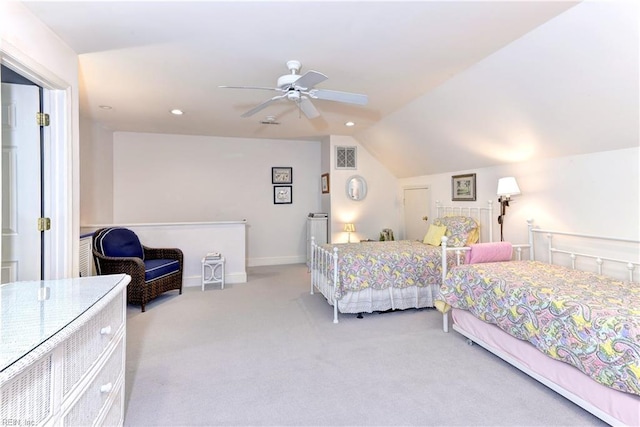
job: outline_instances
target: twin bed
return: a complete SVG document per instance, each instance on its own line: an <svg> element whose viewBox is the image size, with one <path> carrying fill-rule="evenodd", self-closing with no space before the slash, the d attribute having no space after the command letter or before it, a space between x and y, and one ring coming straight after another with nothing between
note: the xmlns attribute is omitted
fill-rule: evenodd
<svg viewBox="0 0 640 427"><path fill-rule="evenodd" d="M320 246L312 243L311 293L318 289L334 308L334 322L338 323L338 313L358 313L411 308L434 307L443 312L443 328L447 333L451 320L455 330L552 389L611 425L640 426L640 272L640 241L611 238L539 229L529 221L529 244L517 245L502 242L474 245L449 233L438 247L419 242L377 242ZM487 237L478 241L491 242L492 207L469 208L465 213L438 206L438 217L474 218L481 231L484 225ZM476 256L490 247L489 257ZM598 248L602 253L596 256L591 248ZM522 252L529 253L529 260L523 260ZM536 246L546 240L546 248ZM509 255L504 259L505 246Z"/></svg>
<svg viewBox="0 0 640 427"><path fill-rule="evenodd" d="M436 245L410 240L317 245L312 239L310 264L311 294L316 290L322 293L333 308L333 321L338 324L338 313L348 313L357 314L400 309L433 307L442 279L442 265L439 234L435 230L430 239L436 238ZM492 234L492 201L485 206L457 207L437 205L437 216L432 225L447 236L449 240L460 247L483 240L482 229L490 241ZM445 254L449 266L455 264L455 253Z"/></svg>
<svg viewBox="0 0 640 427"><path fill-rule="evenodd" d="M515 366L611 425L640 425L640 285L633 275L640 265L638 241L607 238L537 229L529 222L529 260L467 264L444 268L441 292L435 304L444 313L443 328L448 331L449 315L453 321L453 329ZM594 256L587 247L595 247L613 253L631 254L631 260L612 256ZM541 238L547 239L546 262L535 260L541 256L534 243ZM467 248L448 248L443 244L443 254L465 252ZM555 242L562 238L563 248ZM619 280L610 275L625 277Z"/></svg>

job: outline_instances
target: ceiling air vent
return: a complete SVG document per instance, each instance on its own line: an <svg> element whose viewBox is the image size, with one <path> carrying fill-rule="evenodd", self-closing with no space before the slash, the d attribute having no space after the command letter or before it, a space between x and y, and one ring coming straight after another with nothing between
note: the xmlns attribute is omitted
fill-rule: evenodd
<svg viewBox="0 0 640 427"><path fill-rule="evenodd" d="M279 125L280 123L281 122L277 122L275 116L266 116L264 120L260 121L261 124L268 125Z"/></svg>

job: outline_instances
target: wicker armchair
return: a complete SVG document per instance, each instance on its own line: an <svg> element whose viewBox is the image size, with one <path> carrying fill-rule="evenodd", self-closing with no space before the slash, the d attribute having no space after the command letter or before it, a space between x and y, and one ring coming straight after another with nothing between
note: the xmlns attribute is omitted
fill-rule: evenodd
<svg viewBox="0 0 640 427"><path fill-rule="evenodd" d="M131 276L131 281L127 289L127 303L141 305L141 311L145 312L145 304L165 292L176 289L182 294L183 259L183 252L176 248L150 248L141 244L136 234L129 229L117 227L101 228L94 232L92 246L97 275L118 274L125 273Z"/></svg>

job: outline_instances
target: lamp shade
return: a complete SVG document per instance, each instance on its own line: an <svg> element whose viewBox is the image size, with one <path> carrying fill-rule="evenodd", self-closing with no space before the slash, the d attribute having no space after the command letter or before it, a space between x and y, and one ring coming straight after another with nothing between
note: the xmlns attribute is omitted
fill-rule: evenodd
<svg viewBox="0 0 640 427"><path fill-rule="evenodd" d="M353 223L345 223L344 226L344 232L354 232L356 231L355 226Z"/></svg>
<svg viewBox="0 0 640 427"><path fill-rule="evenodd" d="M498 183L497 194L499 196L508 196L517 195L521 193L515 177L504 177L499 179Z"/></svg>

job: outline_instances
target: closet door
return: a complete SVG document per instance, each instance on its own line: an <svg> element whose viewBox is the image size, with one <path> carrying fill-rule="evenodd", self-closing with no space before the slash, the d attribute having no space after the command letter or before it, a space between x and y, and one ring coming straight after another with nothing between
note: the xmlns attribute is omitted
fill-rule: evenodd
<svg viewBox="0 0 640 427"><path fill-rule="evenodd" d="M430 191L428 187L422 187L418 188L404 188L404 208L405 240L418 240L422 241L427 231L427 222L422 218L430 216Z"/></svg>

